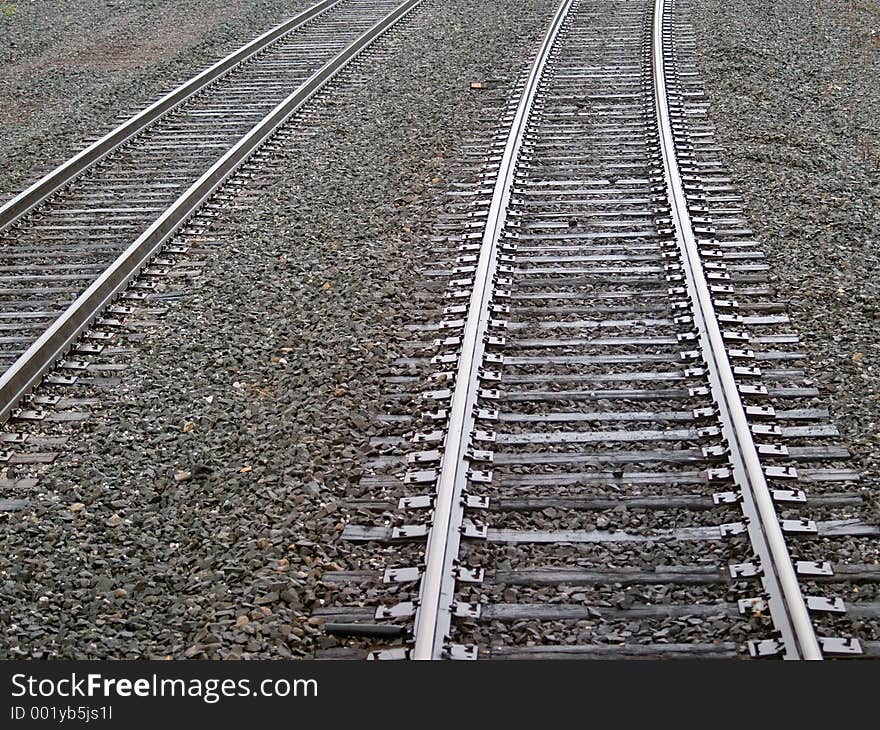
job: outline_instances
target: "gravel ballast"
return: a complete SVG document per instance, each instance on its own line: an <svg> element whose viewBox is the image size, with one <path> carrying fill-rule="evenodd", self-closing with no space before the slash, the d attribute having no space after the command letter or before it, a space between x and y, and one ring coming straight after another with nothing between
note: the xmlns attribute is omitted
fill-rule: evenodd
<svg viewBox="0 0 880 730"><path fill-rule="evenodd" d="M744 196L755 235L765 246L780 301L785 302L809 359L807 372L824 391L837 423L861 464L866 486L875 491L880 485L880 226L880 12L880 2L782 0L771 3L754 0L690 0L700 68L709 95L710 113L736 186Z"/></svg>
<svg viewBox="0 0 880 730"><path fill-rule="evenodd" d="M348 567L328 536L340 532L339 500L358 482L372 418L380 407L381 377L394 355L421 279L431 222L441 212L451 156L484 113L485 97L470 83L517 76L550 16L549 0L503 0L491 14L474 15L469 0L430 3L333 95L314 136L292 137L292 153L279 162L278 173L256 179L241 198L251 204L223 217L213 235L222 245L181 304L172 306L163 323L131 359L120 388L111 391L75 439L75 450L45 472L28 511L3 515L0 531L7 549L0 558L3 656L107 658L160 657L262 658L303 656L332 642L307 618L321 602L321 573Z"/></svg>

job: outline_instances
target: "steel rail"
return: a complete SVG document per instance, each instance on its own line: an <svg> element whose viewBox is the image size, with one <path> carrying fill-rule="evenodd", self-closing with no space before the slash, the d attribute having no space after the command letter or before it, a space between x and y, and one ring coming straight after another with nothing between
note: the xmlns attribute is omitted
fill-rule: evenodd
<svg viewBox="0 0 880 730"><path fill-rule="evenodd" d="M316 4L253 40L195 76L114 129L62 164L0 207L0 232L8 229L54 193L110 154L120 146L220 78L263 51L282 37L296 30L343 1L341 0L322 0Z"/></svg>
<svg viewBox="0 0 880 730"><path fill-rule="evenodd" d="M218 160L123 252L13 364L0 378L0 423L7 420L22 398L39 382L42 377L139 272L147 262L254 151L345 66L423 1L406 0L327 63L293 92Z"/></svg>
<svg viewBox="0 0 880 730"><path fill-rule="evenodd" d="M663 23L666 0L655 0L653 11L652 52L655 104L669 202L677 239L682 255L688 290L711 388L718 405L723 435L729 445L735 483L741 488L744 512L752 545L762 564L764 585L769 597L768 604L771 618L783 641L785 658L819 660L823 657L796 575L740 396L703 268L692 225L678 162L666 90Z"/></svg>
<svg viewBox="0 0 880 730"><path fill-rule="evenodd" d="M468 452L470 437L475 425L474 408L478 398L479 372L483 359L485 339L489 321L494 276L496 271L498 242L504 227L518 158L533 103L551 51L574 0L563 0L551 23L523 89L500 162L485 226L482 234L480 255L474 276L474 287L470 297L453 392L449 408L449 418L436 488L432 523L428 534L424 568L415 618L412 660L444 659L450 631L455 588L454 570L459 551L463 512L462 502L468 477Z"/></svg>

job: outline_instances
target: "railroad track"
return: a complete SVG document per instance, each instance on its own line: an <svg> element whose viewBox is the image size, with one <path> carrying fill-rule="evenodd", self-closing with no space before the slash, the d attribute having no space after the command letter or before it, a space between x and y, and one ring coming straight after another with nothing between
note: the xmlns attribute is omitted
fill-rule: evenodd
<svg viewBox="0 0 880 730"><path fill-rule="evenodd" d="M149 296L149 277L166 275L169 264L186 250L169 243L195 212L223 206L222 184L335 75L418 5L420 0L324 0L239 49L108 133L0 208L0 300L3 304L3 334L0 341L0 423L22 410L23 401L48 374L50 384L71 385L89 363L81 357L99 354L105 342L112 340L112 329L130 310L119 298L138 301ZM139 273L138 290L125 290ZM40 410L24 409L32 417Z"/></svg>
<svg viewBox="0 0 880 730"><path fill-rule="evenodd" d="M842 564L841 543L862 540L863 555L874 555L879 528L858 518L861 501L845 448L828 444L837 434L801 369L787 316L768 285L768 272L713 140L694 60L695 48L679 0L628 3L564 0L511 107L500 112L497 134L483 146L483 165L457 199L437 241L442 270L425 273L446 284L426 300L410 329L418 339L388 382L391 405L358 497L349 500L350 522L343 535L360 570L325 574L328 605L315 613L343 644L321 656L417 659L772 656L795 660L877 654L876 604L866 600L848 608L855 583L880 580L876 562ZM355 580L365 588L360 605L334 604L334 591Z"/></svg>

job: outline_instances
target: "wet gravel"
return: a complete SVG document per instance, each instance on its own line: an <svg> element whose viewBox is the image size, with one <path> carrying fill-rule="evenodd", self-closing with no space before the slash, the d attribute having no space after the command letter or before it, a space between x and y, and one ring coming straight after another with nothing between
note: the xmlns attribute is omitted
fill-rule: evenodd
<svg viewBox="0 0 880 730"><path fill-rule="evenodd" d="M853 448L865 476L865 484L876 495L880 480L880 337L876 323L880 314L880 123L880 3L837 0L805 3L800 0L724 2L720 0L689 0L699 50L697 62L706 85L718 138L737 187L746 199L749 219L767 254L780 300L785 302L809 359L806 373L821 387L847 443Z"/></svg>
<svg viewBox="0 0 880 730"><path fill-rule="evenodd" d="M308 616L324 602L323 572L350 567L331 535L341 532L340 500L356 489L375 414L380 410L381 377L400 350L397 340L422 280L416 272L428 253L429 222L440 212L450 164L448 157L484 111L480 91L469 84L500 76L515 77L553 4L545 0L503 0L494 14L474 15L467 0L453 0L427 6L380 56L364 63L357 77L330 99L316 136L292 137L291 150L272 174L258 177L243 197L255 206L228 213L214 235L223 244L180 305L172 305L163 323L131 359L128 373L76 439L75 450L46 472L30 511L0 516L0 532L6 548L0 560L0 655L43 657L290 657L335 644ZM377 566L389 557L375 547L369 551Z"/></svg>
<svg viewBox="0 0 880 730"><path fill-rule="evenodd" d="M88 137L94 137L115 125L118 115L133 113L248 41L312 4L309 0L240 0L234 3L217 0L97 0L87 3L70 0L27 0L11 3L15 9L0 14L0 122L4 129L0 141L0 201L65 160Z"/></svg>

